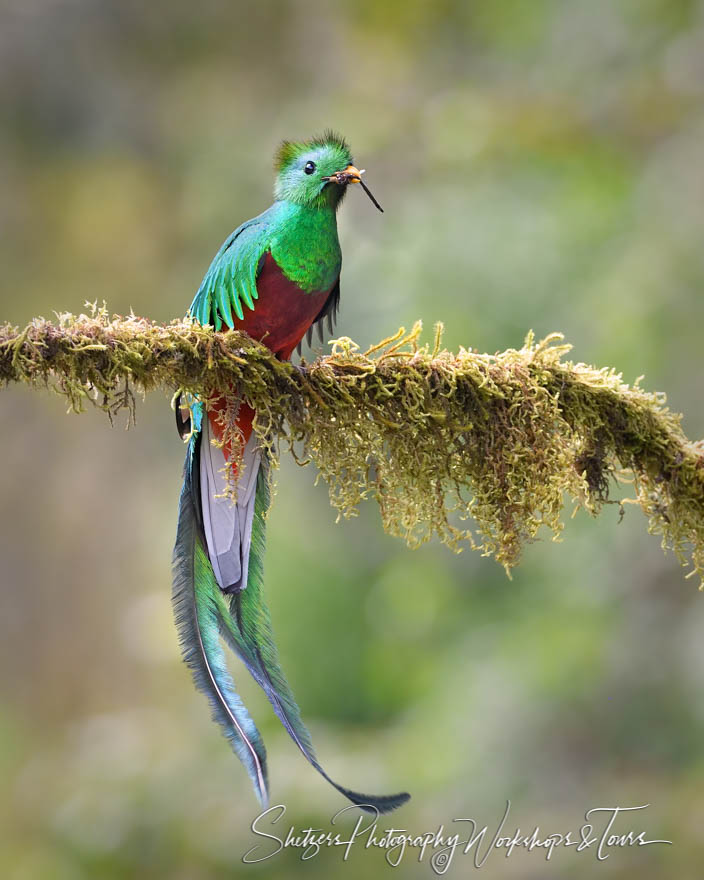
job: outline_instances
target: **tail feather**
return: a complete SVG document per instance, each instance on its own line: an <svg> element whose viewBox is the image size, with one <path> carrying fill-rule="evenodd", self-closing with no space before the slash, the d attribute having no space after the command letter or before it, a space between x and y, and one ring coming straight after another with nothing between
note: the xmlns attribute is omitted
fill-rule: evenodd
<svg viewBox="0 0 704 880"><path fill-rule="evenodd" d="M172 594L175 620L184 659L191 670L196 687L207 695L213 715L250 777L259 800L264 808L268 802L266 751L259 732L237 693L225 662L225 656L219 637L224 601L214 576L200 532L198 516L194 501L198 494L193 466L198 453L199 437L195 436L190 441L186 467L186 474L180 500L178 530L173 559L174 577Z"/></svg>
<svg viewBox="0 0 704 880"><path fill-rule="evenodd" d="M246 498L248 535L241 537L249 546L245 558L241 559L245 580L242 588L231 593L219 582L208 552L219 542L212 537L218 528L224 533L222 522L216 522L223 505L214 505L201 491L201 479L215 483L200 458L211 454L219 464L218 452L208 442L207 415L203 420L203 433L194 433L190 442L180 509L178 534L174 556L174 608L184 657L192 671L197 687L208 695L214 715L249 774L261 803L267 801L267 781L265 749L258 731L236 692L225 665L219 635L240 658L263 690L284 727L306 758L327 781L354 804L373 812L386 813L405 803L411 797L406 792L390 795L368 795L345 788L332 780L318 762L309 732L304 724L292 691L281 668L272 632L270 614L263 594L263 560L265 549L265 515L269 505L267 465L263 456L255 461L258 468L253 504ZM248 496L254 472L245 470L241 478ZM230 553L241 554L245 548L234 539ZM199 430L201 411L197 410L194 423Z"/></svg>
<svg viewBox="0 0 704 880"><path fill-rule="evenodd" d="M249 562L247 589L230 596L229 614L222 619L222 634L231 647L241 658L270 701L274 710L289 734L306 758L328 782L353 803L381 813L389 812L407 801L410 796L405 792L392 795L375 795L358 793L340 785L330 778L317 760L309 731L304 724L292 691L279 663L278 653L273 637L270 615L263 593L263 560L265 548L265 514L269 505L269 495L266 465L262 462L257 480Z"/></svg>

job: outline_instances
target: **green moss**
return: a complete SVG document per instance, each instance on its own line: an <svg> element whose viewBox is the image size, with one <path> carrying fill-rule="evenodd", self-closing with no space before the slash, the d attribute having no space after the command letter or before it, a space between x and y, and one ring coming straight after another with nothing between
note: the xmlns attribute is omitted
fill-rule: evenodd
<svg viewBox="0 0 704 880"><path fill-rule="evenodd" d="M638 502L648 518L650 530L704 578L704 445L689 442L680 428L680 417L666 409L664 396L622 383L619 373L566 361L570 348L557 333L536 344L531 333L522 348L490 356L462 348L456 355L441 348L441 327L437 327L433 345L419 345L420 323L407 335L403 330L364 353L347 337L333 341L331 354L299 368L278 361L266 348L238 332L218 333L187 320L159 326L135 316L110 318L106 310L94 308L90 316L59 315L56 324L38 318L21 331L9 326L0 327L0 381L47 385L66 397L77 412L89 401L113 416L123 408L134 418L136 393L159 388L207 397L215 391L238 389L257 413L254 428L276 462L282 440L302 465L313 460L329 487L331 501L343 517L354 515L360 502L371 497L379 503L384 529L416 546L434 535L457 552L468 544L509 568L517 563L523 544L536 536L542 524L559 537L564 497L595 514L608 502L611 485L632 486L632 497L617 503ZM236 428L228 426L228 438L236 442Z"/></svg>

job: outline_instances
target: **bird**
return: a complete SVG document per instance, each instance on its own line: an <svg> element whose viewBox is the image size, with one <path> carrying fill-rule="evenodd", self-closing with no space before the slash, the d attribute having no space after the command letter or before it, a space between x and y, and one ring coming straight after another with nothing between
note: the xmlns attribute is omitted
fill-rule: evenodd
<svg viewBox="0 0 704 880"><path fill-rule="evenodd" d="M248 774L262 809L269 803L266 750L257 727L239 695L227 666L223 642L239 657L268 698L281 723L312 766L347 799L367 812L386 813L406 803L410 794L373 795L356 792L333 781L320 765L294 696L280 665L264 593L265 514L270 504L267 455L252 429L255 413L233 390L203 399L191 398L186 407L176 406L176 423L182 438L188 442L173 558L173 608L182 654L198 689L207 696L213 715ZM266 211L236 227L219 248L187 312L191 319L203 325L241 330L268 347L279 358L286 361L316 326L322 340L323 321L332 332L339 307L341 258L336 215L349 185L360 184L379 211L383 210L364 183L345 139L330 130L308 140L282 142L275 156L274 202ZM235 451L224 436L223 424L234 403L239 444ZM236 479L236 502L227 496L226 464Z"/></svg>

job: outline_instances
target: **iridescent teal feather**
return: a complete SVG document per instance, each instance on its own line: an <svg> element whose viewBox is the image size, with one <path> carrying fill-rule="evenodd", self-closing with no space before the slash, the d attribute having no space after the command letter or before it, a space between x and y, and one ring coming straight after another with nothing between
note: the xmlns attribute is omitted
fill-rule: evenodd
<svg viewBox="0 0 704 880"><path fill-rule="evenodd" d="M252 675L265 692L280 720L303 754L325 779L353 803L380 813L389 812L410 799L407 793L385 796L362 794L341 786L329 777L317 760L309 731L303 722L292 691L279 664L278 652L273 638L270 616L263 592L263 560L265 549L265 514L269 504L268 476L265 464L259 469L249 562L249 575L246 589L230 596L229 613L223 619L223 636L247 666Z"/></svg>
<svg viewBox="0 0 704 880"><path fill-rule="evenodd" d="M221 621L228 613L227 605L214 576L203 541L199 511L198 460L200 437L196 434L190 440L186 463L186 472L180 500L178 527L173 560L174 573L172 594L175 620L184 659L191 670L196 686L208 697L213 715L237 755L247 770L261 804L266 807L268 799L267 784L266 751L258 730L235 690L234 684L225 664L225 656L220 640Z"/></svg>
<svg viewBox="0 0 704 880"><path fill-rule="evenodd" d="M220 636L242 660L265 693L287 731L304 755L325 779L353 803L371 811L384 813L394 809L409 799L407 793L386 796L362 794L341 786L329 777L316 758L310 734L303 722L292 691L281 668L272 632L270 616L263 592L263 559L265 548L265 514L269 505L268 475L264 464L258 474L247 587L227 598L218 585L209 559L204 537L198 474L201 449L201 436L196 429L189 443L184 484L181 497L177 538L174 553L174 576L173 599L176 623L184 658L192 672L196 686L208 697L214 717L250 776L260 802L265 805L268 799L266 753L258 730L235 690L233 681L226 667ZM195 422L202 418L202 406L196 405Z"/></svg>
<svg viewBox="0 0 704 880"><path fill-rule="evenodd" d="M257 297L256 283L257 267L262 256L270 247L271 218L267 217L267 212L241 225L224 242L208 268L188 312L202 324L212 323L218 331L223 323L230 328L234 327L232 311L241 321L244 317L243 304L251 310Z"/></svg>
<svg viewBox="0 0 704 880"><path fill-rule="evenodd" d="M223 243L208 269L188 311L202 324L212 324L217 331L224 325L234 328L233 314L242 321L244 315L243 308L254 309L258 296L256 280L263 256L270 252L287 277L296 282L304 293L329 289L340 274L341 256L334 210L325 211L281 200L276 202L265 212L236 229Z"/></svg>

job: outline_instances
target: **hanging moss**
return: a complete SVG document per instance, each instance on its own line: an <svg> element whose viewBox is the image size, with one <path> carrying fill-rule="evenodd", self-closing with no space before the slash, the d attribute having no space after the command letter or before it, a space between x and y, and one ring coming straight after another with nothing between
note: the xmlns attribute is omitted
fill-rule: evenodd
<svg viewBox="0 0 704 880"><path fill-rule="evenodd" d="M136 393L159 389L207 397L215 392L238 390L257 413L254 428L276 462L282 440L302 465L312 459L329 486L331 502L343 516L354 515L361 500L372 497L379 503L384 529L416 546L434 535L456 551L467 543L509 568L517 562L522 547L544 525L558 537L565 496L595 514L609 501L609 490L617 481L632 484L632 497L617 503L638 502L649 520L649 530L704 578L704 445L687 441L680 427L680 417L666 409L664 396L625 384L611 368L597 369L565 360L570 349L556 333L537 343L530 333L522 348L489 355L462 348L454 355L441 347L441 327L437 326L433 345L420 345L420 323L407 335L403 330L363 353L348 337L333 341L331 354L299 367L278 361L266 347L237 332L218 333L187 320L159 326L136 316L110 318L105 309L93 308L91 316L62 314L54 324L38 318L22 330L0 326L0 381L48 386L67 398L72 410L80 411L87 400L113 416L123 408L134 418ZM236 430L228 425L226 438L237 443Z"/></svg>

